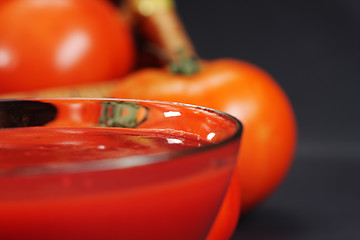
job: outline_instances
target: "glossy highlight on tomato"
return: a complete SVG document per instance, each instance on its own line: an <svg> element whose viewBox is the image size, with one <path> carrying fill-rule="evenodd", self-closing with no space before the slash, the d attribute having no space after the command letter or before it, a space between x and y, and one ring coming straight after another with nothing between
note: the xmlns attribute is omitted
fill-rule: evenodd
<svg viewBox="0 0 360 240"><path fill-rule="evenodd" d="M5 93L35 90L61 86L77 85L107 80L122 76L132 68L134 61L134 45L130 28L121 13L107 1L101 0L13 0L1 2L0 7L0 93Z"/></svg>

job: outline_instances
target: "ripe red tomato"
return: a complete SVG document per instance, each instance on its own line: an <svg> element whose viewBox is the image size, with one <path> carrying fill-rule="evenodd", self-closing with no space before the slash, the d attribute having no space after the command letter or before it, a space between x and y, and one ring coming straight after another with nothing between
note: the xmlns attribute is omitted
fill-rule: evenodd
<svg viewBox="0 0 360 240"><path fill-rule="evenodd" d="M0 4L0 93L34 90L52 87L73 85L96 82L122 76L131 69L134 61L134 46L131 31L122 15L109 3L103 0L8 0Z"/></svg>
<svg viewBox="0 0 360 240"><path fill-rule="evenodd" d="M281 182L291 164L296 145L296 126L294 114L288 98L272 77L261 69L249 63L236 60L223 59L203 63L201 71L191 75L173 74L165 70L151 69L144 69L128 76L116 86L111 95L115 97L184 102L217 109L231 114L239 119L245 125L240 150L238 167L242 194L242 208L246 211L254 207L267 197Z"/></svg>

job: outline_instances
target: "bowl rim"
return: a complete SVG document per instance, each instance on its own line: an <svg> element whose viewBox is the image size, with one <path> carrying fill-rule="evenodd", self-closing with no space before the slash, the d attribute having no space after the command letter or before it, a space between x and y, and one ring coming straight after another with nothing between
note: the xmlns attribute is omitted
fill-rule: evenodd
<svg viewBox="0 0 360 240"><path fill-rule="evenodd" d="M48 163L29 166L20 167L10 170L0 171L0 178L17 177L34 176L56 174L70 174L101 171L115 170L145 166L162 162L167 162L190 155L204 152L216 149L236 141L240 141L243 130L243 125L236 117L224 112L210 108L184 103L168 101L162 101L135 99L115 98L98 98L76 97L65 97L63 98L28 98L0 99L0 102L34 101L47 102L59 102L64 101L83 102L104 102L108 101L142 103L173 105L198 109L214 113L235 123L236 130L233 134L218 142L199 147L178 151L174 151L162 153L146 154L122 157L97 160L91 160L83 162L57 163Z"/></svg>

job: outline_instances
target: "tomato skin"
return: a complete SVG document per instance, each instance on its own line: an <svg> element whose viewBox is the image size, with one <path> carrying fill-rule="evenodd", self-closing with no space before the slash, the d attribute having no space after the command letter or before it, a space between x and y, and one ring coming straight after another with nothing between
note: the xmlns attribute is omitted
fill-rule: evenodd
<svg viewBox="0 0 360 240"><path fill-rule="evenodd" d="M107 2L102 0L58 0L54 1L44 0L13 0L4 2L0 6L0 93L16 92L41 89L52 87L73 85L96 82L122 76L131 69L134 62L134 45L130 29L121 14Z"/></svg>
<svg viewBox="0 0 360 240"><path fill-rule="evenodd" d="M130 75L123 81L118 83L111 95L115 97L183 102L217 109L233 115L241 121L244 127L239 157L239 176L241 184L242 198L242 209L248 211L266 198L280 183L289 169L296 146L297 134L295 116L288 98L272 77L261 69L249 63L237 60L227 59L222 59L214 61L204 62L201 72L188 76L175 75L164 70L152 69L144 69Z"/></svg>

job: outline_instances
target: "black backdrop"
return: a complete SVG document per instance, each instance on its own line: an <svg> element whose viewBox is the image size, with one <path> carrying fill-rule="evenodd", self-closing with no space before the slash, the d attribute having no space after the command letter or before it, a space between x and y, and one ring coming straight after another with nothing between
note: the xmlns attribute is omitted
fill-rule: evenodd
<svg viewBox="0 0 360 240"><path fill-rule="evenodd" d="M360 4L359 0L306 0L302 1L270 0L177 0L177 9L201 57L207 59L230 57L249 61L263 68L273 75L292 101L297 117L299 132L299 141L298 150L290 173L280 188L263 204L250 214L241 217L233 239L360 239L360 151Z"/></svg>

